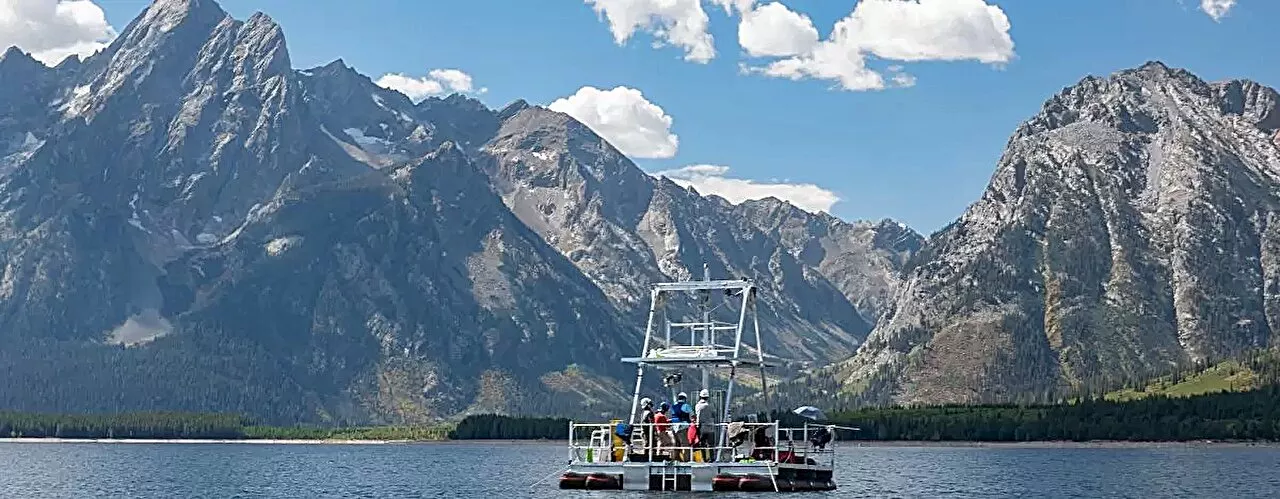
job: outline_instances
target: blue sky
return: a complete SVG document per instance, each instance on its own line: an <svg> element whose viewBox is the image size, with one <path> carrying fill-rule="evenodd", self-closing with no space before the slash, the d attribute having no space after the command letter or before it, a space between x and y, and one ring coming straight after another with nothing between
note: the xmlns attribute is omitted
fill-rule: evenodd
<svg viewBox="0 0 1280 499"><path fill-rule="evenodd" d="M433 69L457 69L471 76L473 94L494 108L518 98L545 105L587 86L608 90L621 85L638 91L670 119L670 132L678 136L678 148L636 162L651 173L699 164L728 167L701 171L742 181L703 185L812 198L816 191L764 184L813 184L840 197L830 212L847 219L896 218L927 234L956 218L982 192L1010 133L1051 95L1088 74L1106 74L1156 58L1211 80L1245 77L1274 86L1280 83L1272 29L1280 14L1280 1L1241 0L1217 21L1201 9L1200 0L1029 0L987 1L1008 18L1012 55L992 65L961 54L954 60L892 61L868 52L865 65L890 80L893 65L915 78L913 86L872 91L844 91L834 80L777 78L743 72L742 66L761 67L781 57L749 58L739 42L740 12L730 15L712 0L702 0L716 54L708 63L685 61L686 50L670 44L655 49L653 33L642 29L620 46L611 34L610 23L583 0L307 0L222 0L223 7L239 19L263 10L283 26L296 68L315 66L339 58L375 79L392 72L420 78ZM852 0L783 0L790 11L807 15L823 40L858 4ZM130 0L97 0L111 26L119 31L150 2ZM895 37L901 25L890 23L878 28ZM830 201L796 199L825 206ZM601 0L618 6L629 0Z"/></svg>

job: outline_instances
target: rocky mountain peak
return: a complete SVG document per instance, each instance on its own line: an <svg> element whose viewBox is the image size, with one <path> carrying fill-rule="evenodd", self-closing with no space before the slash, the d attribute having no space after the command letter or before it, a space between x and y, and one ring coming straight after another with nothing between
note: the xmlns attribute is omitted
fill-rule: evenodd
<svg viewBox="0 0 1280 499"><path fill-rule="evenodd" d="M609 200L600 207L611 217L635 225L648 204L653 190L653 179L641 170L609 143L585 125L568 115L537 106L528 106L503 121L483 149L496 160L486 168L498 182L500 189L510 189L518 185L539 188L570 188L586 202L597 197ZM550 209L545 206L534 211Z"/></svg>
<svg viewBox="0 0 1280 499"><path fill-rule="evenodd" d="M269 16L261 12L255 12L249 19L244 22L240 29L241 40L237 49L237 55L244 54L241 60L251 58L258 60L254 71L261 74L280 75L291 71L291 66L290 58L282 28Z"/></svg>
<svg viewBox="0 0 1280 499"><path fill-rule="evenodd" d="M1210 84L1185 69L1170 67L1159 61L1151 61L1137 68L1121 70L1107 77L1089 76L1046 101L1039 114L1026 122L1014 135L1016 139L1086 121L1104 124L1124 133L1152 133L1161 127L1184 119L1186 109L1206 103L1219 107L1222 113L1244 116L1266 131L1280 130L1280 114L1277 110L1280 100L1275 90L1249 80L1235 80Z"/></svg>
<svg viewBox="0 0 1280 499"><path fill-rule="evenodd" d="M188 22L203 24L216 23L228 15L215 0L154 0L140 18L140 24L154 27L164 32L169 31L181 24Z"/></svg>
<svg viewBox="0 0 1280 499"><path fill-rule="evenodd" d="M924 236L902 222L888 218L885 218L873 224L874 240L874 245L878 248L886 249L906 254L912 254L919 250L925 242Z"/></svg>
<svg viewBox="0 0 1280 499"><path fill-rule="evenodd" d="M789 202L773 196L770 196L760 199L747 200L740 204L747 210L757 211L772 217L805 216L805 212Z"/></svg>
<svg viewBox="0 0 1280 499"><path fill-rule="evenodd" d="M231 17L213 0L155 0L142 15L132 21L120 35L102 54L111 54L124 48L143 49L154 49L162 40L175 38L181 40L183 45L201 46L208 39L214 27Z"/></svg>
<svg viewBox="0 0 1280 499"><path fill-rule="evenodd" d="M525 99L517 99L517 100L503 107L498 113L499 120L504 121L510 118L516 114L530 107L530 105Z"/></svg>
<svg viewBox="0 0 1280 499"><path fill-rule="evenodd" d="M79 54L73 54L63 59L60 63L55 66L55 71L61 74L71 74L79 70L83 65L84 61Z"/></svg>
<svg viewBox="0 0 1280 499"><path fill-rule="evenodd" d="M501 140L517 140L511 145L521 148L540 144L546 148L554 148L567 147L570 136L576 132L581 135L585 126L566 114L555 112L540 106L525 106L503 119L496 137ZM587 129L586 133L594 134Z"/></svg>
<svg viewBox="0 0 1280 499"><path fill-rule="evenodd" d="M1214 88L1218 95L1224 113L1242 116L1254 122L1261 129L1265 131L1274 132L1280 129L1280 94L1276 90L1253 81L1247 80L1234 80L1214 84Z"/></svg>
<svg viewBox="0 0 1280 499"><path fill-rule="evenodd" d="M362 84L367 82L372 83L372 79L360 73L345 63L344 59L338 58L326 64L312 68L301 70L304 75L328 78L335 80L343 81L349 84Z"/></svg>
<svg viewBox="0 0 1280 499"><path fill-rule="evenodd" d="M15 46L10 46L0 57L0 76L6 81L20 82L47 72L49 69L27 53Z"/></svg>
<svg viewBox="0 0 1280 499"><path fill-rule="evenodd" d="M1057 94L1015 132L984 194L956 221L929 239L914 258L890 310L847 368L849 389L873 402L924 403L1048 400L1084 386L1109 386L1189 361L1225 357L1267 344L1280 326L1280 296L1273 285L1280 273L1280 169L1280 149L1273 141L1275 91L1245 81L1209 84L1187 71L1154 62L1103 77L1089 77Z"/></svg>
<svg viewBox="0 0 1280 499"><path fill-rule="evenodd" d="M446 141L433 151L392 174L392 178L401 181L414 198L443 211L462 209L469 203L479 203L480 199L495 197L485 175L479 171L463 149L452 141Z"/></svg>
<svg viewBox="0 0 1280 499"><path fill-rule="evenodd" d="M890 219L874 222L861 221L847 222L827 213L811 213L780 199L769 197L763 199L746 201L732 208L770 236L778 239L797 260L818 270L830 280L855 306L861 315L874 323L883 313L900 281L900 273L909 259L919 250L924 238L905 225Z"/></svg>
<svg viewBox="0 0 1280 499"><path fill-rule="evenodd" d="M418 107L430 109L433 108L446 107L467 112L480 112L491 113L492 111L480 101L464 94L455 92L448 95L442 98L433 96L426 98L417 104Z"/></svg>
<svg viewBox="0 0 1280 499"><path fill-rule="evenodd" d="M465 152L455 143L451 141L446 141L433 151L427 155L423 157L421 161L417 162L415 169L421 169L421 165L427 164L436 165L448 165L456 174L460 168L464 167L470 168L470 162Z"/></svg>
<svg viewBox="0 0 1280 499"><path fill-rule="evenodd" d="M406 96L398 92L378 86L372 79L347 65L343 59L336 59L331 63L297 72L307 77L306 86L323 102L317 103L326 108L324 114L344 114L336 112L345 107L356 106L361 108L353 114L366 114L363 108L378 107L385 113L394 113L387 123L401 122L405 125L411 125L414 120L412 116L414 105Z"/></svg>

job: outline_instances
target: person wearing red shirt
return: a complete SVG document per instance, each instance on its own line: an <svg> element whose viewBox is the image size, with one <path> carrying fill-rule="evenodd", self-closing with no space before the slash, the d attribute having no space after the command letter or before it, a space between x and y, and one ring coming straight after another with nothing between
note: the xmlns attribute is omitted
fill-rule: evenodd
<svg viewBox="0 0 1280 499"><path fill-rule="evenodd" d="M675 444L674 437L671 432L671 427L670 420L667 414L671 408L667 402L662 402L653 416L654 431L659 449L668 449L668 452ZM667 452L668 456L671 453Z"/></svg>

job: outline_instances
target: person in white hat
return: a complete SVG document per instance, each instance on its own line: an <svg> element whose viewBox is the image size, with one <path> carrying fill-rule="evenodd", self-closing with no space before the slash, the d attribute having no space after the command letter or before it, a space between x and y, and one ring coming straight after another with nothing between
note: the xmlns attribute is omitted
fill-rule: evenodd
<svg viewBox="0 0 1280 499"><path fill-rule="evenodd" d="M694 421L697 427L698 440L697 445L704 448L702 452L703 462L709 462L711 453L705 450L715 444L715 425L714 418L709 400L709 391L703 388L698 395L699 398L694 408Z"/></svg>

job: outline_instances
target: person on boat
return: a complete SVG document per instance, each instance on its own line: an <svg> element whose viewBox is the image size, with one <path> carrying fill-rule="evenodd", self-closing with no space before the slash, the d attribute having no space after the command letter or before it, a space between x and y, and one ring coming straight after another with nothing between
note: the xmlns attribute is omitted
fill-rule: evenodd
<svg viewBox="0 0 1280 499"><path fill-rule="evenodd" d="M764 425L757 427L753 432L753 445L752 458L758 460L772 460L775 458L774 443L773 439L769 437L768 432L770 426Z"/></svg>
<svg viewBox="0 0 1280 499"><path fill-rule="evenodd" d="M692 409L688 402L688 397L685 392L681 392L677 395L675 403L671 411L670 416L672 423L687 423L690 421Z"/></svg>
<svg viewBox="0 0 1280 499"><path fill-rule="evenodd" d="M695 405L694 410L694 423L697 428L697 446L703 448L702 454L703 462L709 462L710 458L710 452L705 450L715 444L716 437L714 433L715 429L714 418L709 400L709 392L706 388L699 391L699 399Z"/></svg>
<svg viewBox="0 0 1280 499"><path fill-rule="evenodd" d="M672 422L673 432L676 446L682 448L687 448L691 446L691 441L688 436L689 424L692 418L692 409L688 402L688 395L684 392L679 392L676 398L676 401L669 415ZM678 450L675 457L677 460L684 461L691 458L684 450Z"/></svg>
<svg viewBox="0 0 1280 499"><path fill-rule="evenodd" d="M644 445L648 448L652 448L654 444L654 436L652 424L654 423L654 417L653 404L650 398L646 397L641 399L640 404L642 409L639 428L643 437Z"/></svg>
<svg viewBox="0 0 1280 499"><path fill-rule="evenodd" d="M825 427L819 427L811 437L810 442L816 450L824 450L826 445L832 440L832 433L833 427Z"/></svg>
<svg viewBox="0 0 1280 499"><path fill-rule="evenodd" d="M664 401L659 406L653 417L655 440L659 450L669 455L671 449L675 444L674 439L671 433L671 427L670 420L667 414L670 410L670 405Z"/></svg>

